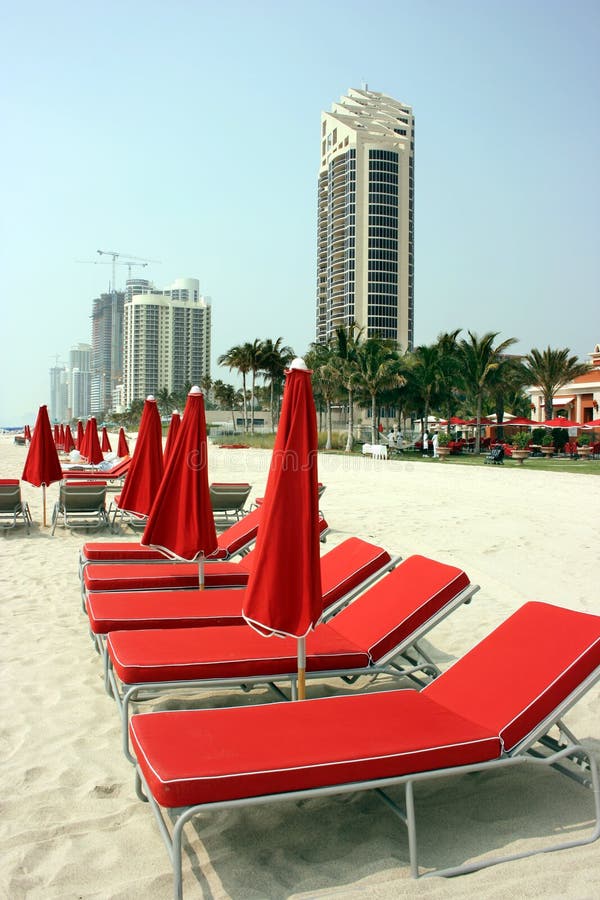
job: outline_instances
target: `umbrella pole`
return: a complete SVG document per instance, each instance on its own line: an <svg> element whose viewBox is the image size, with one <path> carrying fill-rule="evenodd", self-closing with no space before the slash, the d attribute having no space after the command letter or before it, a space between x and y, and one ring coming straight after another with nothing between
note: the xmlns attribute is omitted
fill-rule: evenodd
<svg viewBox="0 0 600 900"><path fill-rule="evenodd" d="M42 484L43 496L43 526L46 527L46 486L45 484L46 483Z"/></svg>
<svg viewBox="0 0 600 900"><path fill-rule="evenodd" d="M205 586L204 573L204 555L200 556L198 561L199 575L199 590L203 591Z"/></svg>
<svg viewBox="0 0 600 900"><path fill-rule="evenodd" d="M305 682L306 660L306 641L305 637L298 638L297 646L298 664L298 685L297 700L305 700Z"/></svg>

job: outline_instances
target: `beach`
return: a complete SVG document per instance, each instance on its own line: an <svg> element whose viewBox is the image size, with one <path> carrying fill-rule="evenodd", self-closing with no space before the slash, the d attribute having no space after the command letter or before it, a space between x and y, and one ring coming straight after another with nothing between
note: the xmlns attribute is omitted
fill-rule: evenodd
<svg viewBox="0 0 600 900"><path fill-rule="evenodd" d="M133 769L122 753L119 717L113 700L105 693L99 657L94 650L80 600L78 553L85 540L137 540L131 531L112 537L42 527L42 489L21 483L35 523L29 536L22 525L0 538L2 704L0 756L2 760L0 896L8 898L120 898L124 900L169 900L172 890L171 865L150 808L135 796ZM535 599L599 615L600 531L600 478L590 475L532 471L525 466L469 466L319 454L319 478L327 487L319 504L331 528L324 550L355 534L404 557L418 553L461 567L480 588L470 604L460 608L429 633L425 646L442 669L447 667L526 601ZM199 817L185 832L191 841L184 854L184 897L189 898L294 898L509 898L591 898L600 896L600 843L492 867L460 878L411 880L405 828L372 792L277 803ZM566 835L581 836L592 819L592 793L558 774L517 766L510 770L434 781L416 790L417 818L422 866L432 868L545 845ZM251 482L250 502L264 493L270 457L268 450L228 450L209 444L209 480ZM594 686L566 716L566 724L600 761L600 686ZM27 450L0 435L0 476L20 478ZM250 704L274 700L264 689L248 693L223 691L201 696L204 706ZM341 691L340 681L309 685L309 694L323 696ZM59 490L56 484L47 488L48 523ZM527 666L527 659L506 659L507 666Z"/></svg>

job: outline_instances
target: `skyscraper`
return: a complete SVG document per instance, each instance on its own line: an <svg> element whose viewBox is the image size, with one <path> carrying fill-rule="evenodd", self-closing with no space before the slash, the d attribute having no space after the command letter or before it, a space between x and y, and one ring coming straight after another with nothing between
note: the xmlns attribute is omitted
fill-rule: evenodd
<svg viewBox="0 0 600 900"><path fill-rule="evenodd" d="M57 364L49 369L50 381L50 401L48 405L48 410L50 421L54 423L64 422L66 420L68 397L68 374L66 368Z"/></svg>
<svg viewBox="0 0 600 900"><path fill-rule="evenodd" d="M178 279L166 290L155 290L151 284L143 285L137 283L136 288L141 293L132 293L125 302L124 355L124 403L128 407L134 399L142 399L165 388L170 392L181 390L187 381L197 384L210 373L211 308L209 299L200 296L198 279Z"/></svg>
<svg viewBox="0 0 600 900"><path fill-rule="evenodd" d="M412 349L414 310L414 120L411 107L366 88L351 90L321 116L321 161L318 184L318 242L316 340L325 343L335 332L336 327L357 323L365 337L375 335L396 340L403 349Z"/></svg>
<svg viewBox="0 0 600 900"><path fill-rule="evenodd" d="M84 343L79 343L71 348L69 358L70 375L69 380L69 417L85 419L90 415L91 391L91 368L92 346Z"/></svg>
<svg viewBox="0 0 600 900"><path fill-rule="evenodd" d="M91 413L96 416L111 408L113 389L123 380L123 317L124 293L113 291L94 299L92 314L92 346Z"/></svg>

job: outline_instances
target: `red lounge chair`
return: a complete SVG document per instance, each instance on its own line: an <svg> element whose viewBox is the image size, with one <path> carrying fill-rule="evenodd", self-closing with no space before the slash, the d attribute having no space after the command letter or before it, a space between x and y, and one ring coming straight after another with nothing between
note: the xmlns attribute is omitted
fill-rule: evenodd
<svg viewBox="0 0 600 900"><path fill-rule="evenodd" d="M431 677L439 674L439 669L417 643L423 636L462 603L468 602L478 589L460 569L420 556L413 556L401 563L329 620L320 624L307 637L307 677L311 679L338 676L354 681L362 675L408 675L422 687L422 674ZM124 749L127 755L127 724L130 705L141 695L171 693L177 689L249 686L266 683L280 696L285 696L275 682L290 682L291 694L295 698L297 669L297 645L294 639L267 640L244 624L227 628L180 628L159 630L115 631L107 636L107 649L109 660L108 683L122 713Z"/></svg>
<svg viewBox="0 0 600 900"><path fill-rule="evenodd" d="M146 590L194 589L198 587L198 565L194 563L171 562L170 566L157 566L151 561L144 564L119 563L107 564L89 564L83 569L82 590L83 600L91 592ZM247 564L249 560L245 556L241 563L222 562L217 565L212 562L205 564L205 587L244 586L247 582L249 568ZM321 541L329 530L327 522L321 517L320 522ZM226 564L230 580L226 580L225 566Z"/></svg>
<svg viewBox="0 0 600 900"><path fill-rule="evenodd" d="M161 552L145 546L138 542L86 542L80 552L79 567L80 577L82 577L83 569L89 564L125 563L132 564L153 562L173 564L173 560L168 558ZM218 535L218 549L208 558L212 560L228 560L237 555L243 556L256 539L261 513L256 509Z"/></svg>
<svg viewBox="0 0 600 900"><path fill-rule="evenodd" d="M213 590L206 591L199 597L199 590L187 590L89 593L86 600L86 608L99 651L104 655L103 637L111 631L151 629L165 629L238 625L249 630L242 616L243 592L239 590ZM350 538L321 556L321 570L324 617L332 615L381 574L395 566L399 560L381 548L357 538ZM235 564L219 563L211 567L211 576L214 569L225 572L224 580L231 577L230 570ZM244 574L246 580L250 571L246 567ZM253 557L249 553L246 560Z"/></svg>
<svg viewBox="0 0 600 900"><path fill-rule="evenodd" d="M62 474L64 478L71 480L81 480L79 479L94 481L98 479L113 483L123 481L129 469L132 459L128 457L119 461L111 468L103 471L97 468L93 469L82 467L63 469Z"/></svg>
<svg viewBox="0 0 600 900"><path fill-rule="evenodd" d="M600 777L595 759L561 723L562 716L600 677L600 617L539 603L526 604L447 671L420 692L404 690L283 703L204 710L159 712L132 716L129 733L137 762L136 789L140 798L150 800L173 864L175 898L182 898L182 840L185 823L202 813L254 804L376 789L407 824L411 874L420 876L414 802L414 783L444 776L509 769L515 765L557 767L593 788L595 816L592 831L576 838L570 824L563 839L539 847L437 870L434 874L452 876L480 869L497 863L589 843L600 837ZM405 809L384 792L386 787L404 784ZM560 730L558 743L550 734L555 725ZM172 836L163 809L174 824Z"/></svg>

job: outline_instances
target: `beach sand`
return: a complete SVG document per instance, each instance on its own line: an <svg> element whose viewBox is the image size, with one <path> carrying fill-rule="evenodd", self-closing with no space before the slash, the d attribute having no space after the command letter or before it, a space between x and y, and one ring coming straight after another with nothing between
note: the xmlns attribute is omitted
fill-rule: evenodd
<svg viewBox="0 0 600 900"><path fill-rule="evenodd" d="M122 754L117 709L104 690L101 669L81 609L77 563L80 545L90 537L42 527L42 491L23 483L22 490L36 523L29 537L22 526L0 539L2 699L0 758L2 762L0 896L8 898L121 898L125 900L160 900L171 897L171 868L151 810L135 796L133 770ZM319 457L319 477L327 486L320 505L332 529L327 547L355 534L403 555L421 553L462 567L481 588L470 605L461 608L430 633L428 647L443 667L465 652L525 601L533 598L599 614L598 574L600 570L600 479L593 476L536 472L526 468L449 466L443 463L374 460L336 456ZM600 843L519 861L451 880L409 878L406 830L374 794L364 793L220 812L186 827L192 842L184 856L184 895L189 898L386 898L592 898L600 896ZM517 767L509 771L436 781L417 790L417 819L423 867L430 868L541 845L567 833L580 835L592 818L592 793L559 775ZM226 450L210 445L210 480L251 481L255 498L264 492L269 460L267 450ZM566 716L567 725L600 757L600 690L596 685ZM27 450L0 436L0 475L19 478ZM248 694L223 692L202 698L205 705L256 703L270 699L261 689ZM339 682L308 689L321 695L339 690ZM48 488L48 522L59 488ZM527 659L507 660L507 665L527 666ZM136 540L131 532L118 539Z"/></svg>

